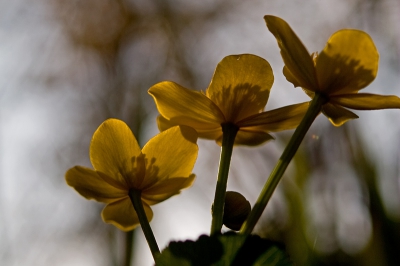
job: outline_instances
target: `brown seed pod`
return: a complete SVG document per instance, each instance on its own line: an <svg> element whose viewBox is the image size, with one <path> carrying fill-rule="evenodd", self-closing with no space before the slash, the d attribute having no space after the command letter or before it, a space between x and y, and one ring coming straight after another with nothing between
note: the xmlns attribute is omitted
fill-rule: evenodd
<svg viewBox="0 0 400 266"><path fill-rule="evenodd" d="M232 230L238 231L241 227L244 222L247 218L251 210L251 206L244 196L237 192L231 191L227 191L225 196L225 200L223 220L223 224L227 227Z"/></svg>

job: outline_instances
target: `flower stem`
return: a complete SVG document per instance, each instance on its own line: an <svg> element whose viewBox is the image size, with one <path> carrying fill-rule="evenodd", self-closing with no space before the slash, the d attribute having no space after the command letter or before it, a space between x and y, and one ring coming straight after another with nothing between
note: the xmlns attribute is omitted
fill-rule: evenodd
<svg viewBox="0 0 400 266"><path fill-rule="evenodd" d="M160 251L153 233L148 220L145 212L143 206L141 198L141 192L140 190L130 189L129 192L129 196L136 212L138 216L140 224L151 251L154 259L160 254Z"/></svg>
<svg viewBox="0 0 400 266"><path fill-rule="evenodd" d="M314 97L310 103L309 107L304 117L295 131L279 160L275 166L263 188L256 202L247 219L239 232L247 235L251 233L260 217L273 193L286 169L292 159L297 151L304 137L311 125L322 109L323 104L326 104L327 98L322 94L316 92Z"/></svg>
<svg viewBox="0 0 400 266"><path fill-rule="evenodd" d="M132 230L125 233L125 255L124 266L130 266L131 264L132 255L133 243L134 230Z"/></svg>
<svg viewBox="0 0 400 266"><path fill-rule="evenodd" d="M223 216L226 190L229 171L230 164L235 138L239 129L236 125L229 123L221 124L223 133L221 153L220 156L220 162L218 176L215 193L214 201L212 211L212 221L211 230L210 234L212 235L221 233L221 230L223 222Z"/></svg>

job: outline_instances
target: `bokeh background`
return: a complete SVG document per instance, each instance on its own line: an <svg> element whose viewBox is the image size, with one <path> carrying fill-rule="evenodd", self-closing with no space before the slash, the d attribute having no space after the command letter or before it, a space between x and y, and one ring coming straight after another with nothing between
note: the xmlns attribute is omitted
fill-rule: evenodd
<svg viewBox="0 0 400 266"><path fill-rule="evenodd" d="M199 91L207 88L217 63L225 56L232 54L251 53L267 59L274 69L275 81L266 110L308 100L302 90L287 82L282 73L283 64L276 41L266 27L262 16L269 14L280 16L289 23L310 51L320 51L331 34L342 28L356 28L369 32L380 52L380 66L378 77L364 92L400 95L400 2L396 0L288 0L250 1L228 0L211 1L179 0L35 0L0 0L0 264L5 266L36 265L123 265L126 234L101 221L100 214L103 204L86 200L65 184L64 175L65 171L75 165L90 166L88 151L92 133L108 117L118 118L127 122L142 145L158 132L155 121L157 113L153 100L147 93L148 88L159 81L170 80ZM297 265L400 265L400 110L356 112L361 117L336 129L322 115L317 118L261 219L256 231L263 236L285 243L288 252ZM171 240L196 239L199 235L208 233L211 220L210 207L213 199L220 147L211 141L199 140L199 157L194 170L198 178L193 187L153 208L155 215L151 224L160 247L164 248ZM228 189L240 191L252 204L293 131L274 134L276 140L255 148L237 147L234 151ZM140 228L133 233L133 265L140 266L154 264Z"/></svg>

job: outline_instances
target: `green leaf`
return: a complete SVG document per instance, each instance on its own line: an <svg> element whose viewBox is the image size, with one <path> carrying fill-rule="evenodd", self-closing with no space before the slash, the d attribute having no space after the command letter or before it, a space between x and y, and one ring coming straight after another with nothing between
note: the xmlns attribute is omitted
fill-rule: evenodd
<svg viewBox="0 0 400 266"><path fill-rule="evenodd" d="M230 232L222 235L212 236L201 235L197 241L188 240L183 242L170 242L169 246L163 250L160 256L156 260L156 266L204 266L208 265L217 266L283 266L289 266L293 265L282 247L278 244L269 240L263 239L255 235L247 236Z"/></svg>

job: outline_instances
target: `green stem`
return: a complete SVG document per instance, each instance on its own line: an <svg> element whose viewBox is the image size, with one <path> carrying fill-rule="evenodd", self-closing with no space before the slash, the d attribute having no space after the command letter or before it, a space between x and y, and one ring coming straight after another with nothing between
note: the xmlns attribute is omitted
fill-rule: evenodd
<svg viewBox="0 0 400 266"><path fill-rule="evenodd" d="M293 135L272 172L271 173L260 194L253 208L244 224L239 232L247 235L251 233L260 217L273 193L286 169L292 159L297 151L304 137L311 125L322 109L322 105L326 103L327 99L323 94L316 93L304 117L295 131Z"/></svg>
<svg viewBox="0 0 400 266"><path fill-rule="evenodd" d="M125 257L124 266L130 266L131 264L132 255L133 243L134 230L132 230L125 233Z"/></svg>
<svg viewBox="0 0 400 266"><path fill-rule="evenodd" d="M233 148L234 143L236 135L239 129L236 125L229 123L221 124L223 133L222 145L220 157L220 162L218 176L215 193L214 201L212 211L212 216L211 235L217 234L221 233L221 230L223 222L223 212L224 210L225 196L230 164Z"/></svg>
<svg viewBox="0 0 400 266"><path fill-rule="evenodd" d="M136 212L138 216L140 224L151 251L154 259L160 254L160 251L153 233L148 220L145 212L143 206L141 198L141 192L140 190L130 189L129 192L129 196Z"/></svg>

